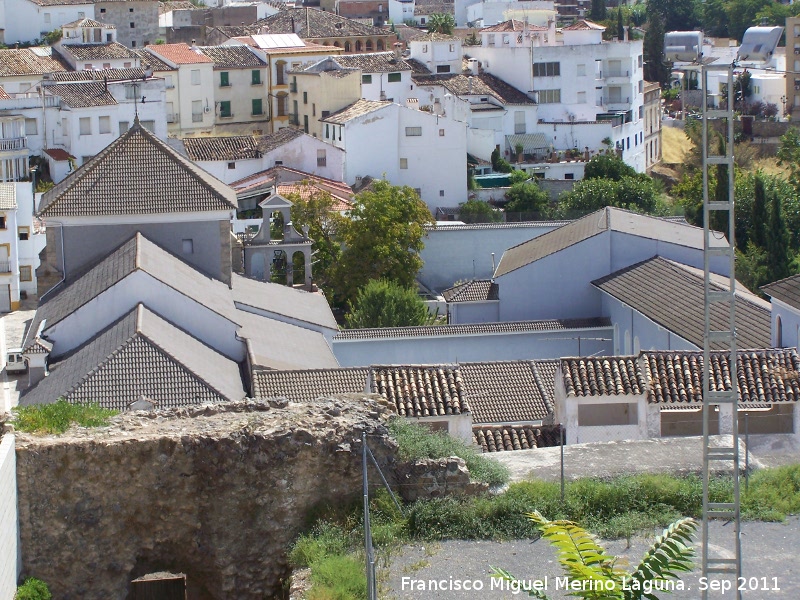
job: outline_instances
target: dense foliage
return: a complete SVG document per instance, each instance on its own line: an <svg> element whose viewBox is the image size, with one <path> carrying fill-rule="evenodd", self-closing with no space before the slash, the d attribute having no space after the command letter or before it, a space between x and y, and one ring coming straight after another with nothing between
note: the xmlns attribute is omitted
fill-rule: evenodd
<svg viewBox="0 0 800 600"><path fill-rule="evenodd" d="M427 308L414 288L405 288L393 282L384 280L370 280L358 293L346 317L346 327L351 328L371 328L417 326L430 324L433 320Z"/></svg>

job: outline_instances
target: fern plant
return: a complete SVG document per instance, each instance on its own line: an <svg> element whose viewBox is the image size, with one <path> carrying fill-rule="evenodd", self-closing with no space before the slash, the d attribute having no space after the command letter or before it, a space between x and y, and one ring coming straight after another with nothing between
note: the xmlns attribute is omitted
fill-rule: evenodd
<svg viewBox="0 0 800 600"><path fill-rule="evenodd" d="M680 573L692 571L693 566L694 550L691 545L692 538L697 529L697 522L690 518L681 519L673 523L657 538L634 570L629 571L621 566L618 558L607 553L594 536L574 522L563 520L549 521L537 511L526 515L558 552L558 559L566 577L561 579L568 584L571 596L588 600L658 600L653 592L663 589L672 590ZM492 576L500 579L527 592L529 596L543 600L549 600L547 581L527 582L520 585L520 580L505 570L492 567Z"/></svg>

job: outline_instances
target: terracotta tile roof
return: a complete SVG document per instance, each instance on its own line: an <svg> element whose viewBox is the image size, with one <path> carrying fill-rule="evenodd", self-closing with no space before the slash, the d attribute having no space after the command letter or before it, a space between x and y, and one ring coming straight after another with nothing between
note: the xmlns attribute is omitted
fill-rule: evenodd
<svg viewBox="0 0 800 600"><path fill-rule="evenodd" d="M70 176L42 196L38 215L43 217L134 214L156 214L231 210L237 207L236 195L233 190L176 152L141 125L137 119L128 131L87 162Z"/></svg>
<svg viewBox="0 0 800 600"><path fill-rule="evenodd" d="M101 23L92 19L84 18L62 25L62 29L65 28L97 28L99 27L109 29L116 29L116 25L112 24Z"/></svg>
<svg viewBox="0 0 800 600"><path fill-rule="evenodd" d="M12 98L1 86L0 89L0 99L7 100Z"/></svg>
<svg viewBox="0 0 800 600"><path fill-rule="evenodd" d="M438 33L432 33L416 29L410 33L407 40L415 42L420 41L462 41L462 39L456 36ZM429 13L421 13L424 14L431 14ZM451 14L453 14L451 10Z"/></svg>
<svg viewBox="0 0 800 600"><path fill-rule="evenodd" d="M313 185L329 191L335 196L347 198L351 198L354 194L352 188L343 182L322 177L280 165L246 177L230 184L233 189L240 195L246 192L251 194L257 190L267 191L274 185L298 185L308 181Z"/></svg>
<svg viewBox="0 0 800 600"><path fill-rule="evenodd" d="M156 72L175 71L178 69L170 65L165 62L159 57L146 51L145 49L141 49L134 52L139 56L142 68L149 68Z"/></svg>
<svg viewBox="0 0 800 600"><path fill-rule="evenodd" d="M475 334L482 334L536 331L553 331L560 330L610 327L610 321L606 318L589 318L587 319L576 319L506 322L452 325L403 327L371 329L351 329L343 330L335 336L337 340L358 339L381 339L425 337L438 336L455 336Z"/></svg>
<svg viewBox="0 0 800 600"><path fill-rule="evenodd" d="M478 75L451 74L412 75L413 81L418 85L441 85L454 94L460 96L477 96L492 95L504 104L535 104L535 102L524 93L491 74L482 73Z"/></svg>
<svg viewBox="0 0 800 600"><path fill-rule="evenodd" d="M653 257L592 282L594 286L635 310L654 322L699 348L703 348L704 324L704 287L702 271L659 257ZM736 302L737 345L747 348L760 348L769 347L771 343L771 316L769 304L737 285ZM711 329L726 329L729 317L727 307L721 303L712 303L711 308ZM714 277L711 286L714 291L728 290L727 278ZM714 343L711 349L723 349L725 344Z"/></svg>
<svg viewBox="0 0 800 600"><path fill-rule="evenodd" d="M118 69L89 70L85 70L61 72L52 73L50 78L54 81L61 82L96 81L102 81L106 80L110 82L115 81L144 80L146 76L145 69L141 67L136 68Z"/></svg>
<svg viewBox="0 0 800 600"><path fill-rule="evenodd" d="M563 358L561 363L564 385L567 396L580 397L588 397L606 395L641 395L646 393L645 383L642 377L637 358L633 356L612 356L614 357L580 358Z"/></svg>
<svg viewBox="0 0 800 600"><path fill-rule="evenodd" d="M26 49L4 49L0 50L0 76L35 75L40 75L47 73L66 70L64 66L50 56L41 56L33 51L30 47Z"/></svg>
<svg viewBox="0 0 800 600"><path fill-rule="evenodd" d="M491 280L471 280L444 290L442 294L447 303L499 300L498 294L499 286Z"/></svg>
<svg viewBox="0 0 800 600"><path fill-rule="evenodd" d="M254 397L259 398L282 397L294 402L308 402L320 397L327 397L350 393L365 393L367 385L368 368L353 368L300 370L281 371L256 369L252 372L253 392Z"/></svg>
<svg viewBox="0 0 800 600"><path fill-rule="evenodd" d="M497 426L489 427L485 426L473 427L473 443L481 448L483 452L501 452L560 446L560 433L556 426L509 425L507 426Z"/></svg>
<svg viewBox="0 0 800 600"><path fill-rule="evenodd" d="M259 151L263 154L266 154L301 136L306 135L302 130L290 127L286 127L269 134L254 137Z"/></svg>
<svg viewBox="0 0 800 600"><path fill-rule="evenodd" d="M392 104L392 102L386 101L377 101L361 99L354 103L320 120L323 122L335 124L344 124L351 120L382 109Z"/></svg>
<svg viewBox="0 0 800 600"><path fill-rule="evenodd" d="M25 348L24 354L48 354L52 351L53 344L41 338L38 337L34 338L29 346Z"/></svg>
<svg viewBox="0 0 800 600"><path fill-rule="evenodd" d="M71 159L74 160L77 158L69 154L66 150L59 148L49 148L42 150L47 154L55 160L58 161L67 161Z"/></svg>
<svg viewBox="0 0 800 600"><path fill-rule="evenodd" d="M72 108L77 108L99 106L111 106L119 104L114 97L106 88L105 83L94 81L86 81L88 82L64 83L51 84L43 86L48 94L60 97L63 103Z"/></svg>
<svg viewBox="0 0 800 600"><path fill-rule="evenodd" d="M30 0L31 2L40 6L56 6L63 5L67 6L82 5L90 6L90 5L94 4L94 0Z"/></svg>
<svg viewBox="0 0 800 600"><path fill-rule="evenodd" d="M200 51L214 62L217 69L256 68L265 67L266 63L261 60L248 46L207 46L203 47L198 47Z"/></svg>
<svg viewBox="0 0 800 600"><path fill-rule="evenodd" d="M466 414L470 412L464 392L464 385L458 366L372 366L370 370L371 391L387 399L399 416L417 418Z"/></svg>
<svg viewBox="0 0 800 600"><path fill-rule="evenodd" d="M800 310L800 275L794 275L787 278L771 283L760 288L765 294L774 300L777 300L793 308Z"/></svg>
<svg viewBox="0 0 800 600"><path fill-rule="evenodd" d="M164 44L147 46L145 50L177 65L184 64L213 63L212 59L185 43L177 43L173 44Z"/></svg>
<svg viewBox="0 0 800 600"><path fill-rule="evenodd" d="M358 22L335 14L331 12L306 8L290 8L255 22L251 25L242 27L247 31L236 35L251 35L261 33L295 33L303 39L311 39L365 36L381 36L392 35L388 31Z"/></svg>
<svg viewBox="0 0 800 600"><path fill-rule="evenodd" d="M279 184L276 189L277 193L286 198L290 196L297 196L306 201L312 198L315 194L322 193L329 193L335 202L331 209L332 211L341 212L353 209L353 204L350 200L352 194L348 197L342 197L332 193L324 187L315 183L312 179L307 181L287 184Z"/></svg>
<svg viewBox="0 0 800 600"><path fill-rule="evenodd" d="M417 16L421 15L444 14L454 15L455 11L453 3L438 3L437 4L415 5L414 10L414 15Z"/></svg>
<svg viewBox="0 0 800 600"><path fill-rule="evenodd" d="M461 364L460 368L472 414L473 424L528 422L551 419L554 408L554 397L550 391L555 386L548 379L552 380L555 374L555 367L549 365L552 361L504 361L500 362L467 363Z"/></svg>
<svg viewBox="0 0 800 600"><path fill-rule="evenodd" d="M65 44L61 46L61 52L71 54L78 60L124 59L129 58L138 58L138 54L134 51L119 43L115 42L101 44Z"/></svg>
<svg viewBox="0 0 800 600"><path fill-rule="evenodd" d="M380 52L376 53L339 55L331 59L346 69L361 69L363 73L392 72L411 70L411 67L401 58L398 62L393 52Z"/></svg>
<svg viewBox="0 0 800 600"><path fill-rule="evenodd" d="M606 28L603 26L587 20L581 20L577 21L571 25L567 27L562 28L562 31L594 30L604 31Z"/></svg>
<svg viewBox="0 0 800 600"><path fill-rule="evenodd" d="M50 374L21 398L20 405L51 403L62 397L72 403L96 403L105 408L124 410L142 397L155 401L158 407L182 406L201 403L241 399L245 396L238 365L176 327L140 304L126 315L69 355L50 365Z"/></svg>
<svg viewBox="0 0 800 600"><path fill-rule="evenodd" d="M526 24L522 21L511 19L492 26L481 29L480 32L497 33L523 31L525 30ZM527 26L528 31L547 31L546 27L529 24Z"/></svg>
<svg viewBox="0 0 800 600"><path fill-rule="evenodd" d="M258 150L253 136L236 136L234 137L200 137L184 138L182 142L189 158L194 161L237 160L258 158L262 155Z"/></svg>

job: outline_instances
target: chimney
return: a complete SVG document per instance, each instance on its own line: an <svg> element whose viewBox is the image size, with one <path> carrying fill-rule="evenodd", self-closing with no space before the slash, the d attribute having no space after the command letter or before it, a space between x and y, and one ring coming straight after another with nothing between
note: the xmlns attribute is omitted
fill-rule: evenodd
<svg viewBox="0 0 800 600"><path fill-rule="evenodd" d="M297 33L294 16L291 16L290 20L291 24L291 29L293 33Z"/></svg>
<svg viewBox="0 0 800 600"><path fill-rule="evenodd" d="M402 44L398 42L397 42L393 44L394 55L394 59L395 61L400 62L402 58Z"/></svg>
<svg viewBox="0 0 800 600"><path fill-rule="evenodd" d="M475 76L479 75L480 71L479 63L478 59L470 58L468 61L468 67L471 74Z"/></svg>
<svg viewBox="0 0 800 600"><path fill-rule="evenodd" d="M104 91L107 92L108 92L108 81L107 76L104 76L103 80L104 84Z"/></svg>
<svg viewBox="0 0 800 600"><path fill-rule="evenodd" d="M629 26L623 26L623 41L629 41Z"/></svg>

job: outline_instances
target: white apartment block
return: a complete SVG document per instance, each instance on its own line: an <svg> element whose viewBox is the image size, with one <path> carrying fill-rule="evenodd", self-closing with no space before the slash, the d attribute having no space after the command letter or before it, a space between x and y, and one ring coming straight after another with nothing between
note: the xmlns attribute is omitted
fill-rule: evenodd
<svg viewBox="0 0 800 600"><path fill-rule="evenodd" d="M34 202L32 182L0 182L0 313L18 309L21 294L34 295L38 292L35 271L39 264L38 253L44 248L44 238L33 218Z"/></svg>

